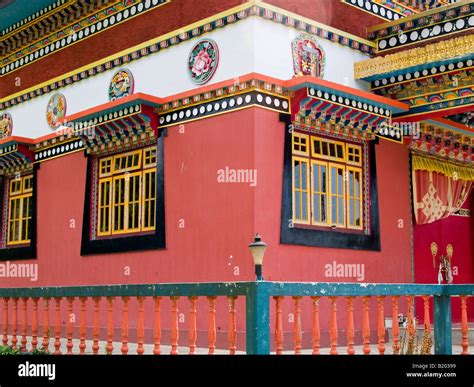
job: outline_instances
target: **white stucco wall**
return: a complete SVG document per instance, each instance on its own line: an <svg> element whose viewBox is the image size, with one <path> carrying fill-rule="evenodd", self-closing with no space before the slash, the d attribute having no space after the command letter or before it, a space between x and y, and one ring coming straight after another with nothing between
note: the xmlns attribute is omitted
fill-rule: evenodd
<svg viewBox="0 0 474 387"><path fill-rule="evenodd" d="M208 85L255 72L285 80L293 77L293 67L291 51L291 43L300 33L295 30L279 24L256 17L252 17L204 35L218 42L220 53L219 67ZM163 50L123 66L132 72L135 80L135 92L141 92L161 97L165 97L199 87L190 80L186 63L192 46L201 38L194 38L177 46ZM108 102L108 88L111 79L117 68L65 87L59 90L66 98L68 115ZM14 119L13 135L35 138L52 132L46 121L46 106L53 92L8 109ZM364 84L353 80L353 63L367 58L359 52L319 38L326 55L326 65L324 73L324 79L357 88L365 88Z"/></svg>

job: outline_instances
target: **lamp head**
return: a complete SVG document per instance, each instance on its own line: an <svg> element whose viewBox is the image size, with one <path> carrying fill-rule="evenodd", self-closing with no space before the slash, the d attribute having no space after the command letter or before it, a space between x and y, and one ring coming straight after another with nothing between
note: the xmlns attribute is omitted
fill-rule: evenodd
<svg viewBox="0 0 474 387"><path fill-rule="evenodd" d="M262 265L263 259L267 245L266 243L261 240L261 238L257 232L253 242L249 245L249 249L252 255L254 262L255 265Z"/></svg>

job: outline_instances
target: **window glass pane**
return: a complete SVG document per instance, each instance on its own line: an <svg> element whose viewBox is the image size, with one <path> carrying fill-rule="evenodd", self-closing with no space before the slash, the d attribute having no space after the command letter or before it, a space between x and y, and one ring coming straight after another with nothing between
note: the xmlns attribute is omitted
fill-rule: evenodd
<svg viewBox="0 0 474 387"><path fill-rule="evenodd" d="M343 150L343 146L339 144L337 146L337 157L340 158L344 158Z"/></svg>
<svg viewBox="0 0 474 387"><path fill-rule="evenodd" d="M320 166L318 164L314 164L313 167L313 189L315 192L319 192L321 187L320 184L319 170Z"/></svg>
<svg viewBox="0 0 474 387"><path fill-rule="evenodd" d="M300 209L301 207L300 192L295 192L295 219L301 220L301 213Z"/></svg>
<svg viewBox="0 0 474 387"><path fill-rule="evenodd" d="M354 225L355 224L354 215L354 199L349 199L349 223L350 225Z"/></svg>
<svg viewBox="0 0 474 387"><path fill-rule="evenodd" d="M338 224L344 224L344 199L343 197L339 197L338 200Z"/></svg>
<svg viewBox="0 0 474 387"><path fill-rule="evenodd" d="M356 198L360 198L360 174L361 173L357 172L355 174L355 196Z"/></svg>
<svg viewBox="0 0 474 387"><path fill-rule="evenodd" d="M343 195L343 169L338 169L338 189L337 191L339 195Z"/></svg>
<svg viewBox="0 0 474 387"><path fill-rule="evenodd" d="M335 144L331 143L329 143L329 147L330 153L329 155L332 157L335 157L336 155L336 153Z"/></svg>
<svg viewBox="0 0 474 387"><path fill-rule="evenodd" d="M314 152L317 154L321 154L321 142L317 140L315 140L314 143Z"/></svg>
<svg viewBox="0 0 474 387"><path fill-rule="evenodd" d="M303 191L302 194L302 218L306 220L308 217L307 200L307 193Z"/></svg>
<svg viewBox="0 0 474 387"><path fill-rule="evenodd" d="M336 196L332 196L331 201L331 209L332 223L335 224L337 220L337 198Z"/></svg>
<svg viewBox="0 0 474 387"><path fill-rule="evenodd" d="M320 216L320 194L314 194L313 197L314 208L313 211L313 218L315 222L319 222L321 221Z"/></svg>
<svg viewBox="0 0 474 387"><path fill-rule="evenodd" d="M327 200L326 195L321 195L321 222L326 222L327 220L326 208L326 204Z"/></svg>
<svg viewBox="0 0 474 387"><path fill-rule="evenodd" d="M322 142L322 154L326 156L329 154L328 147L328 143L326 142Z"/></svg>
<svg viewBox="0 0 474 387"><path fill-rule="evenodd" d="M360 205L360 201L356 201L356 212L355 210L356 216L356 225L360 227L361 225L361 220Z"/></svg>
<svg viewBox="0 0 474 387"><path fill-rule="evenodd" d="M293 169L294 177L294 182L295 188L301 188L300 167L300 163L299 161L295 161L294 164L294 171Z"/></svg>
<svg viewBox="0 0 474 387"><path fill-rule="evenodd" d="M301 180L302 188L303 190L307 190L307 178L306 180L307 172L307 163L301 163L302 171L301 175L302 179Z"/></svg>

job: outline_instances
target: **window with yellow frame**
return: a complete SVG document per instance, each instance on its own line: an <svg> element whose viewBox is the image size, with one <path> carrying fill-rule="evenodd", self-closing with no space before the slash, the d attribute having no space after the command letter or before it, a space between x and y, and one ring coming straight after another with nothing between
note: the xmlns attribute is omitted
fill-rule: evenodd
<svg viewBox="0 0 474 387"><path fill-rule="evenodd" d="M13 176L9 181L8 212L8 216L7 245L20 245L30 243L31 239L32 202L33 188L33 175Z"/></svg>
<svg viewBox="0 0 474 387"><path fill-rule="evenodd" d="M292 185L293 223L298 224L359 230L363 230L363 199L362 146L355 144L302 133L294 132L292 136Z"/></svg>
<svg viewBox="0 0 474 387"><path fill-rule="evenodd" d="M98 200L97 210L98 214L97 231L97 236L102 237L127 234L135 234L156 230L156 180L157 148L153 146L99 159Z"/></svg>

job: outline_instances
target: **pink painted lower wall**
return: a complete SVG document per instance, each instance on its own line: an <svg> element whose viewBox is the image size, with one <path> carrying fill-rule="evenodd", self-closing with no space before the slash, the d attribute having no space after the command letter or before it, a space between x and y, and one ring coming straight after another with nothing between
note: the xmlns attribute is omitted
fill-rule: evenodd
<svg viewBox="0 0 474 387"><path fill-rule="evenodd" d="M446 245L452 244L454 252L452 261L453 275L453 283L462 284L470 284L474 283L474 253L472 241L472 233L474 229L473 218L464 216L451 216L447 218L425 225L415 225L414 230L415 272L415 282L420 283L437 283L437 278L439 262L439 256L446 253ZM459 323L461 314L460 304L460 300L455 298L452 303L452 312L454 321ZM436 260L436 268L433 267L433 259L430 246L432 242L436 242L438 246L438 256ZM416 305L418 319L422 319L422 302L418 301ZM474 203L474 196L471 192L471 198L464 204L463 208L469 209ZM468 309L474 310L474 299L468 299ZM473 316L467 315L473 319Z"/></svg>
<svg viewBox="0 0 474 387"><path fill-rule="evenodd" d="M170 128L164 141L166 234L167 248L163 250L83 257L79 255L85 190L86 160L82 152L42 163L38 173L38 259L24 262L39 263L39 279L34 283L24 279L4 279L1 286L8 287L184 282L245 281L254 280L252 260L247 247L256 231L269 244L264 263L264 276L269 281L358 281L354 278L332 278L325 276L325 266L334 262L361 264L364 268L363 282L412 282L408 151L405 146L382 140L376 147L382 251L376 252L283 245L279 243L284 141L284 124L280 122L278 113L257 108L252 108ZM248 183L222 183L217 180L218 171L227 168L257 170L256 187ZM217 323L220 331L227 330L227 300L218 300ZM293 304L289 298L284 304L284 330L292 331ZM201 300L197 326L204 332L207 328L207 300ZM310 299L304 299L302 324L304 332L310 332ZM180 329L186 332L189 303L182 298L179 305L182 318ZM329 317L327 300L321 300L321 328L327 330ZM239 301L238 331L244 331L244 299ZM340 321L344 325L346 299L338 299ZM169 302L164 300L164 328L169 327ZM130 327L136 326L136 304L131 304ZM356 327L362 322L360 302L356 301ZM375 328L376 314L375 299L371 302L371 317ZM120 300L115 313L116 326L120 327ZM152 327L152 314L147 312L146 325ZM105 302L101 307L101 321L105 324ZM386 299L386 314L390 316L391 304ZM92 324L92 316L88 314L88 325ZM63 325L67 317L63 309Z"/></svg>

